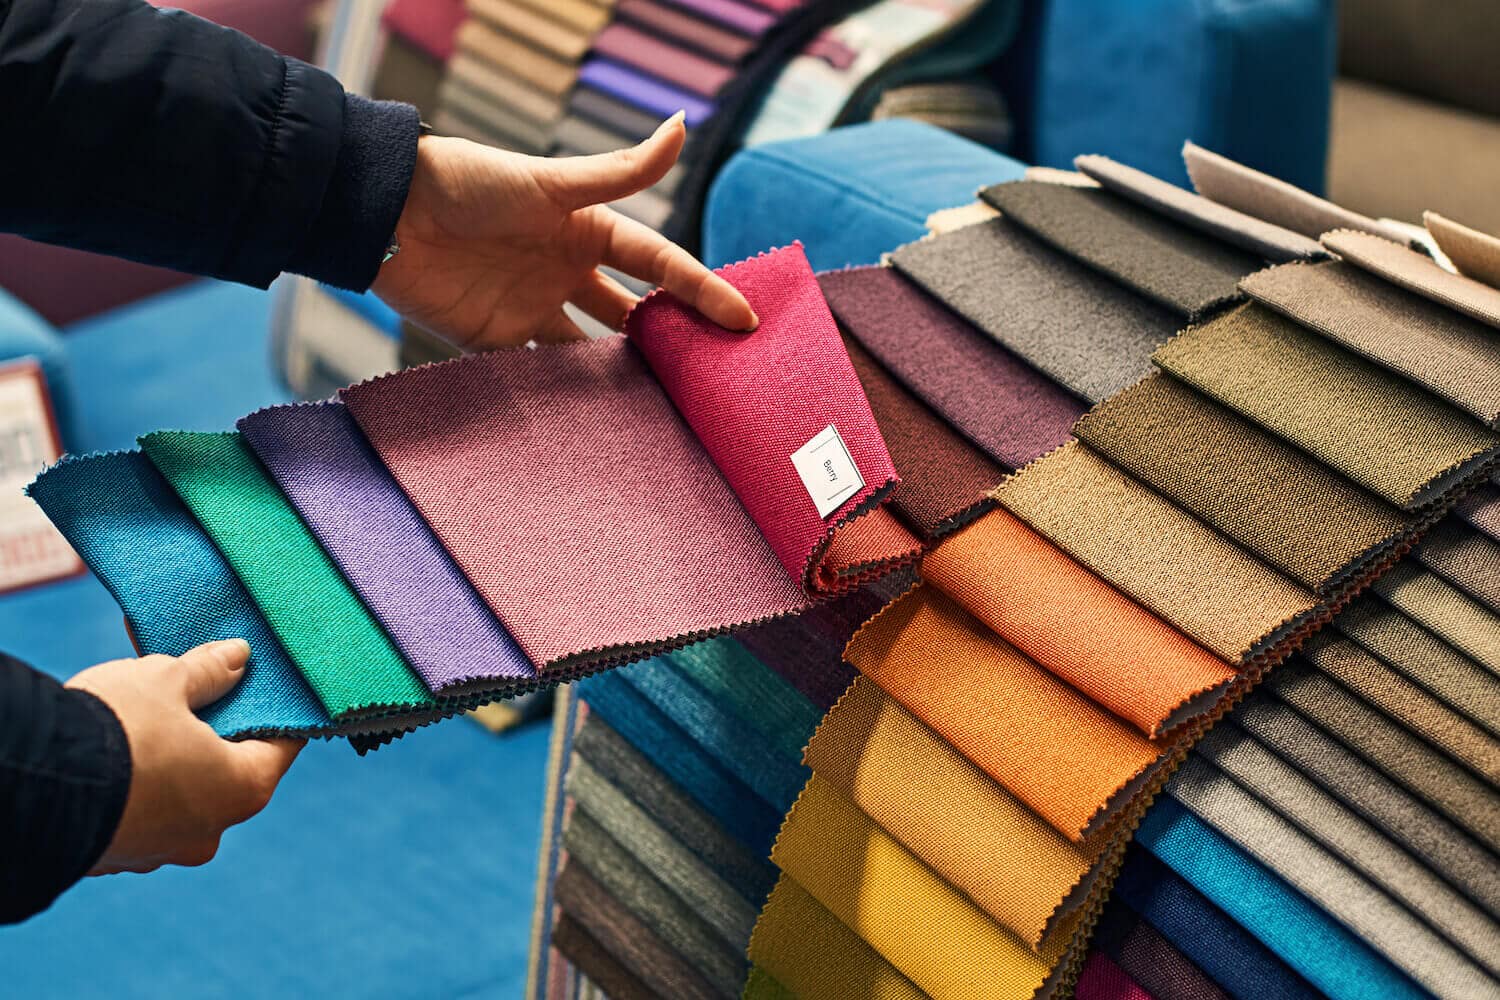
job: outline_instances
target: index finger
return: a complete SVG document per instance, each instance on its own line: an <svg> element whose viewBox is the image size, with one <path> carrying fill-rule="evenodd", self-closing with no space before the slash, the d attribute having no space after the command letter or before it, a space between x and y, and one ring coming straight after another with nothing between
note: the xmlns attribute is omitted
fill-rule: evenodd
<svg viewBox="0 0 1500 1000"><path fill-rule="evenodd" d="M744 296L727 281L712 272L689 253L645 225L613 212L612 225L604 256L604 263L632 276L660 286L682 301L694 307L706 318L729 330L750 331L758 325L758 318Z"/></svg>

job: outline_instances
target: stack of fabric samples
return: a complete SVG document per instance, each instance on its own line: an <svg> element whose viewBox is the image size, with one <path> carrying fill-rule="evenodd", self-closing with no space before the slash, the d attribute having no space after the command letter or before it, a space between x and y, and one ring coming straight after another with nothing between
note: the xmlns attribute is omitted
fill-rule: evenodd
<svg viewBox="0 0 1500 1000"><path fill-rule="evenodd" d="M927 540L920 582L870 619L843 653L859 674L813 734L801 759L811 771L769 855L780 874L749 941L746 995L818 997L1500 996L1496 882L1500 619L1495 591L1500 399L1500 241L1430 218L1431 235L1467 278L1390 238L1406 236L1192 146L1185 151L1200 197L1095 156L1066 185L1019 181L983 192L988 208L947 217L949 231L893 252L889 265L820 276L907 490L971 500ZM686 986L650 978L662 957L600 939L599 905L629 916L710 995L725 995L675 939L663 913L676 884L606 881L593 848L565 835L569 891L542 900L535 995L688 995ZM755 724L743 696L685 698L693 674L681 668L657 689L661 704L684 700L671 720L705 746L734 746L707 710ZM697 805L735 785L684 776L668 736L636 732L621 738ZM613 788L650 814L658 788L616 773ZM881 411L881 383L896 389L913 424ZM586 780L556 814L591 814ZM745 766L765 766L772 753L748 738ZM957 443L983 465L934 460ZM722 880L718 864L681 836L678 844ZM568 928L546 961L550 922Z"/></svg>

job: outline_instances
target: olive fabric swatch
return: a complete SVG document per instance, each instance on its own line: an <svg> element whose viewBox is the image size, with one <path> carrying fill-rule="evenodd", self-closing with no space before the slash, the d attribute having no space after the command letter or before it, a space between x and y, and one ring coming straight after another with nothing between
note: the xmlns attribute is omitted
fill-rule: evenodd
<svg viewBox="0 0 1500 1000"><path fill-rule="evenodd" d="M1375 582L1373 589L1380 597L1476 661L1493 671L1500 672L1500 616L1432 573L1410 560L1405 560Z"/></svg>
<svg viewBox="0 0 1500 1000"><path fill-rule="evenodd" d="M1500 613L1500 543L1481 532L1468 527L1460 518L1450 517L1438 523L1423 539L1415 557L1427 568L1438 574L1492 611Z"/></svg>
<svg viewBox="0 0 1500 1000"><path fill-rule="evenodd" d="M1110 958L1157 1000L1228 1000L1231 996L1171 942L1123 902L1125 889L1117 879L1114 893L1096 923L1092 940L1093 947ZM1185 944L1197 944L1211 940L1207 929L1195 924L1190 935L1183 935ZM1250 937L1240 930L1242 937Z"/></svg>
<svg viewBox="0 0 1500 1000"><path fill-rule="evenodd" d="M591 983L605 991L611 1000L656 1000L656 994L609 953L578 921L564 912L549 935L553 946L585 975Z"/></svg>
<svg viewBox="0 0 1500 1000"><path fill-rule="evenodd" d="M759 966L753 966L746 980L742 994L745 1000L797 1000L797 995L784 986L768 972Z"/></svg>
<svg viewBox="0 0 1500 1000"><path fill-rule="evenodd" d="M962 434L1007 469L1017 469L1065 441L1072 426L1084 408L1072 394L906 280L894 268L864 267L823 273L818 280L840 325L896 378Z"/></svg>
<svg viewBox="0 0 1500 1000"><path fill-rule="evenodd" d="M238 433L157 432L141 438L142 447L218 546L263 613L285 649L332 716L383 714L393 710L433 708L437 703L265 471Z"/></svg>
<svg viewBox="0 0 1500 1000"><path fill-rule="evenodd" d="M988 335L1085 400L1099 401L1134 383L1150 370L1149 355L1181 326L1180 316L1148 301L1038 241L1005 219L998 219L902 246L889 255L892 266Z"/></svg>
<svg viewBox="0 0 1500 1000"><path fill-rule="evenodd" d="M783 873L771 895L749 944L749 958L803 1000L844 1000L852 996L877 1000L924 1000L929 995L916 986L789 875Z"/></svg>
<svg viewBox="0 0 1500 1000"><path fill-rule="evenodd" d="M1221 204L1104 156L1084 155L1075 158L1074 163L1078 171L1094 180L1111 193L1134 202L1160 215L1264 259L1279 262L1327 257L1317 240Z"/></svg>
<svg viewBox="0 0 1500 1000"><path fill-rule="evenodd" d="M1133 480L1083 446L1073 443L1037 462L1002 485L996 495L1005 507L1086 567L1230 663L1249 662L1316 617L1320 603L1311 592L1301 588L1151 490Z"/></svg>
<svg viewBox="0 0 1500 1000"><path fill-rule="evenodd" d="M1187 318L1200 317L1239 297L1238 281L1264 265L1261 257L1189 228L1108 191L1022 180L993 186L980 192L983 199L1001 211L1004 218L1038 237L1064 254L1094 268L1149 299Z"/></svg>
<svg viewBox="0 0 1500 1000"><path fill-rule="evenodd" d="M1492 915L1500 917L1500 860L1461 828L1301 714L1268 694L1255 694L1234 711L1233 722L1399 843Z"/></svg>
<svg viewBox="0 0 1500 1000"><path fill-rule="evenodd" d="M1159 366L1274 432L1402 508L1411 509L1436 500L1476 467L1495 458L1500 437L1463 412L1262 306L1251 303L1187 330L1153 356Z"/></svg>
<svg viewBox="0 0 1500 1000"><path fill-rule="evenodd" d="M1240 285L1253 299L1441 396L1493 428L1500 420L1500 338L1491 327L1400 288L1348 263L1332 261L1326 263L1272 267L1247 276Z"/></svg>
<svg viewBox="0 0 1500 1000"><path fill-rule="evenodd" d="M1442 251L1462 275L1500 289L1500 239L1463 225L1429 210L1423 217L1424 225Z"/></svg>
<svg viewBox="0 0 1500 1000"><path fill-rule="evenodd" d="M1322 236L1323 245L1345 260L1369 271L1392 283L1493 327L1500 327L1500 290L1466 277L1444 270L1429 257L1394 242L1364 233L1339 230Z"/></svg>
<svg viewBox="0 0 1500 1000"><path fill-rule="evenodd" d="M1365 490L1308 455L1170 375L1157 373L1095 407L1076 426L1075 433L1088 447L1274 566L1297 582L1319 593L1335 592L1406 537L1413 526L1397 507Z"/></svg>

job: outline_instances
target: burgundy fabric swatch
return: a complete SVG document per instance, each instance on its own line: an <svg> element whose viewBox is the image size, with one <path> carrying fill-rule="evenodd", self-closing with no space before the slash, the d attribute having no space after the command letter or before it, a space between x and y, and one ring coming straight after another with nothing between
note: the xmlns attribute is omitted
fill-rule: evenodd
<svg viewBox="0 0 1500 1000"><path fill-rule="evenodd" d="M753 50L756 43L754 39L709 22L659 0L620 0L616 8L617 23L635 24L664 39L675 40L706 54L733 64L739 62Z"/></svg>
<svg viewBox="0 0 1500 1000"><path fill-rule="evenodd" d="M1076 1000L1153 1000L1152 996L1133 980L1103 953L1095 951L1090 953L1083 966L1075 986Z"/></svg>
<svg viewBox="0 0 1500 1000"><path fill-rule="evenodd" d="M615 61L659 78L705 98L712 98L735 76L732 67L687 50L627 24L616 22L606 27L594 40L594 51Z"/></svg>
<svg viewBox="0 0 1500 1000"><path fill-rule="evenodd" d="M819 278L830 308L843 326L900 381L996 461L1014 470L1062 444L1085 408L1078 399L889 268L864 267L826 273Z"/></svg>

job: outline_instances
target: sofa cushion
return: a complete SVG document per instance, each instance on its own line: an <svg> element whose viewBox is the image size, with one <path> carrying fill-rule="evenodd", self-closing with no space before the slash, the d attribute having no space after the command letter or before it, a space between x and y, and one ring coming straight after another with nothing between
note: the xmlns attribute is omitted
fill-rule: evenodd
<svg viewBox="0 0 1500 1000"><path fill-rule="evenodd" d="M1340 0L1340 37L1339 60L1341 74L1474 111L1500 116L1500 59L1496 58L1497 27L1500 15L1494 0L1405 0Z"/></svg>

